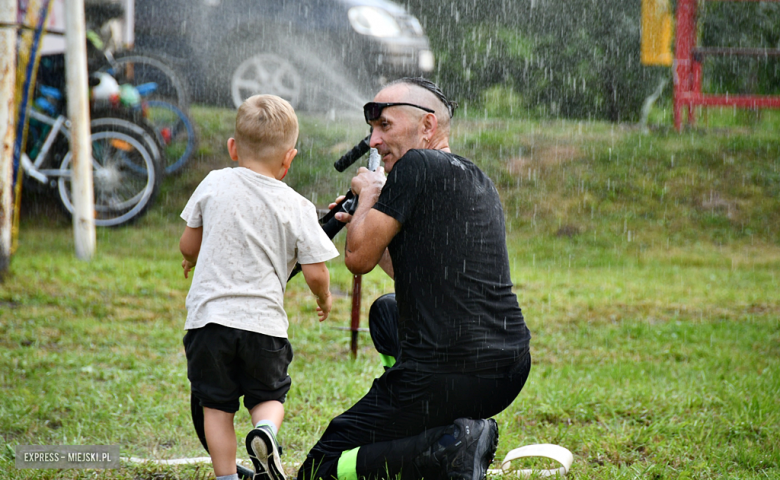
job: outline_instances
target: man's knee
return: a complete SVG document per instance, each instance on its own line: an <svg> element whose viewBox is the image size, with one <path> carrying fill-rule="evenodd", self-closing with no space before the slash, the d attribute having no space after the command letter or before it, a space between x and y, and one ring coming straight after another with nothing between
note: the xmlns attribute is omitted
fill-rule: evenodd
<svg viewBox="0 0 780 480"><path fill-rule="evenodd" d="M382 296L376 299L372 305L369 312L369 330L375 347L379 353L397 358L400 353L400 346L398 336L398 309L394 293L390 293Z"/></svg>

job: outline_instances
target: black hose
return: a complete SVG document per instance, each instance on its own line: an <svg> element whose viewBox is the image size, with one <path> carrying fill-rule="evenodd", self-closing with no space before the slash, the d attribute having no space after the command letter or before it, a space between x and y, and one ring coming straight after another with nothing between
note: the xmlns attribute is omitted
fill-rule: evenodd
<svg viewBox="0 0 780 480"><path fill-rule="evenodd" d="M357 161L362 156L369 151L369 145L371 134L370 134L357 144L353 148L334 163L334 167L338 172L342 172Z"/></svg>

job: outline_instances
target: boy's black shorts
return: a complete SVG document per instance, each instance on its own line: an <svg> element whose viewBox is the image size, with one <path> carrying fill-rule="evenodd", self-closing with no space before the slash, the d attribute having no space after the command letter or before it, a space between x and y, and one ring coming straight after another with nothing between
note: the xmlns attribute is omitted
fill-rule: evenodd
<svg viewBox="0 0 780 480"><path fill-rule="evenodd" d="M190 330L185 334L183 341L187 358L188 374L192 392L200 401L201 406L232 413L239 409L239 397L244 396L244 406L250 410L259 403L272 400L277 400L283 403L290 388L291 380L287 373L287 369L293 357L292 347L287 339L227 327L217 324L208 324L201 328Z"/></svg>

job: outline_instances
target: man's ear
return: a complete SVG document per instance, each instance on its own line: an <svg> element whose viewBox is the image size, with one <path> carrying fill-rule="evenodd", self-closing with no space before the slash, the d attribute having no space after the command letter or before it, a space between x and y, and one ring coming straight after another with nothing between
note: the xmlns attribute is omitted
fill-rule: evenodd
<svg viewBox="0 0 780 480"><path fill-rule="evenodd" d="M437 130L438 128L438 120L435 114L428 113L422 118L423 135L428 138L432 138Z"/></svg>
<svg viewBox="0 0 780 480"><path fill-rule="evenodd" d="M228 139L227 144L229 155L232 161L238 161L237 145L235 140L236 139L232 137Z"/></svg>

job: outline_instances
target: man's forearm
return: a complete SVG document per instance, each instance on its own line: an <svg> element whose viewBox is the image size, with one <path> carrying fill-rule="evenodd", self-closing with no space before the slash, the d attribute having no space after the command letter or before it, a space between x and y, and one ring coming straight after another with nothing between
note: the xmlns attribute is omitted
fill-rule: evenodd
<svg viewBox="0 0 780 480"><path fill-rule="evenodd" d="M392 217L380 211L373 208L378 199L381 189L364 189L360 196L360 200L356 211L347 227L347 236L345 262L348 269L355 274L364 274L370 272L380 261L387 247L401 227L400 223Z"/></svg>
<svg viewBox="0 0 780 480"><path fill-rule="evenodd" d="M365 244L366 237L371 234L367 230L366 217L376 203L381 193L381 188L364 188L360 195L356 211L352 214L352 219L347 228L347 244L346 242L347 253L351 252L350 246L358 249Z"/></svg>

